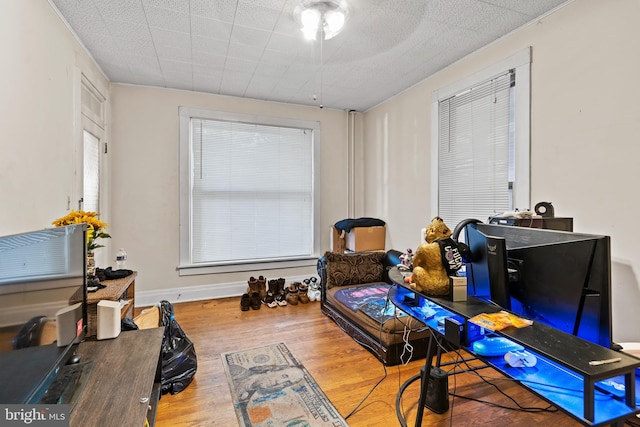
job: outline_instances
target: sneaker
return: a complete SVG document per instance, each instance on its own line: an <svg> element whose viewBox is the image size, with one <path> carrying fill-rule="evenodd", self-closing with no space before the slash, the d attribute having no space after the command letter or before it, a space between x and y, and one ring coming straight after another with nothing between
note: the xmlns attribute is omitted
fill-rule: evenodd
<svg viewBox="0 0 640 427"><path fill-rule="evenodd" d="M275 308L279 305L278 304L273 293L270 292L272 291L268 291L266 296L263 302L267 307L271 308Z"/></svg>
<svg viewBox="0 0 640 427"><path fill-rule="evenodd" d="M310 278L311 282L310 288L313 289L316 301L320 301L321 299L321 291L320 284L317 278L316 277L312 277Z"/></svg>
<svg viewBox="0 0 640 427"><path fill-rule="evenodd" d="M316 277L312 277L309 279L304 280L306 281L304 282L308 284L308 296L310 301L320 301L321 297L320 288L319 284L317 283L317 279Z"/></svg>

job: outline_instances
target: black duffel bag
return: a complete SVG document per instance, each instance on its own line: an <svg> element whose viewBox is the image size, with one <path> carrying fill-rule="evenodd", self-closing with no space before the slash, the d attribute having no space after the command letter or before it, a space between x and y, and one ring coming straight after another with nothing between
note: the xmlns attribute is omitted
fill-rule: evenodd
<svg viewBox="0 0 640 427"><path fill-rule="evenodd" d="M169 393L176 394L185 389L192 381L197 369L197 361L195 349L193 343L188 337L175 319L174 314L173 305L164 299L161 303L161 326L165 327L162 350L161 390L163 394Z"/></svg>

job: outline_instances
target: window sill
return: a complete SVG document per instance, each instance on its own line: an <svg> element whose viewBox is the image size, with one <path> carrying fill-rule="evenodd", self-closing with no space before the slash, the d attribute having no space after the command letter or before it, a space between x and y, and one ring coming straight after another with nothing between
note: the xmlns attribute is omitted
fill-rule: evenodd
<svg viewBox="0 0 640 427"><path fill-rule="evenodd" d="M316 266L318 257L309 257L311 258L259 261L252 261L229 263L196 264L186 265L179 265L177 268L180 276L186 276L210 274L251 271L290 268Z"/></svg>

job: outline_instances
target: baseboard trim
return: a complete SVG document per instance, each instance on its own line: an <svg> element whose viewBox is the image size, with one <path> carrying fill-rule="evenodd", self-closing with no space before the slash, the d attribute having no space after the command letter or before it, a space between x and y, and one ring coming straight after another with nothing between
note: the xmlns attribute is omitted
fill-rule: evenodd
<svg viewBox="0 0 640 427"><path fill-rule="evenodd" d="M164 289L142 291L136 289L135 296L135 307L147 307L157 305L164 300L174 303L197 301L241 296L247 289L247 282L234 282L230 283L223 283ZM286 283L289 284L296 280L301 282L310 276L294 277L286 278Z"/></svg>

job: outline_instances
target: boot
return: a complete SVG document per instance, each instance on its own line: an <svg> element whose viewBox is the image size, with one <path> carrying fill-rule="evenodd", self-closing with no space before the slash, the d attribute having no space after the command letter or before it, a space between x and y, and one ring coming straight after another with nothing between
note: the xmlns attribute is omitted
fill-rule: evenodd
<svg viewBox="0 0 640 427"><path fill-rule="evenodd" d="M305 304L309 303L308 291L308 287L305 283L300 283L298 286L298 301L303 304Z"/></svg>
<svg viewBox="0 0 640 427"><path fill-rule="evenodd" d="M261 275L260 275L257 280L257 291L259 295L261 300L264 301L266 297L267 292L266 289L267 285L267 281L265 277Z"/></svg>
<svg viewBox="0 0 640 427"><path fill-rule="evenodd" d="M276 301L279 306L286 306L287 304L285 289L284 290L285 284L285 279L280 277L277 281Z"/></svg>
<svg viewBox="0 0 640 427"><path fill-rule="evenodd" d="M258 292L257 281L257 280L255 277L251 276L248 281L248 287L246 293L250 295L255 292Z"/></svg>
<svg viewBox="0 0 640 427"><path fill-rule="evenodd" d="M269 289L266 294L264 302L269 308L274 308L278 306L278 302L276 300L278 289L278 282L276 279L268 280L268 285Z"/></svg>
<svg viewBox="0 0 640 427"><path fill-rule="evenodd" d="M298 303L298 288L299 282L294 282L287 288L286 299L287 303L290 305L297 305Z"/></svg>

